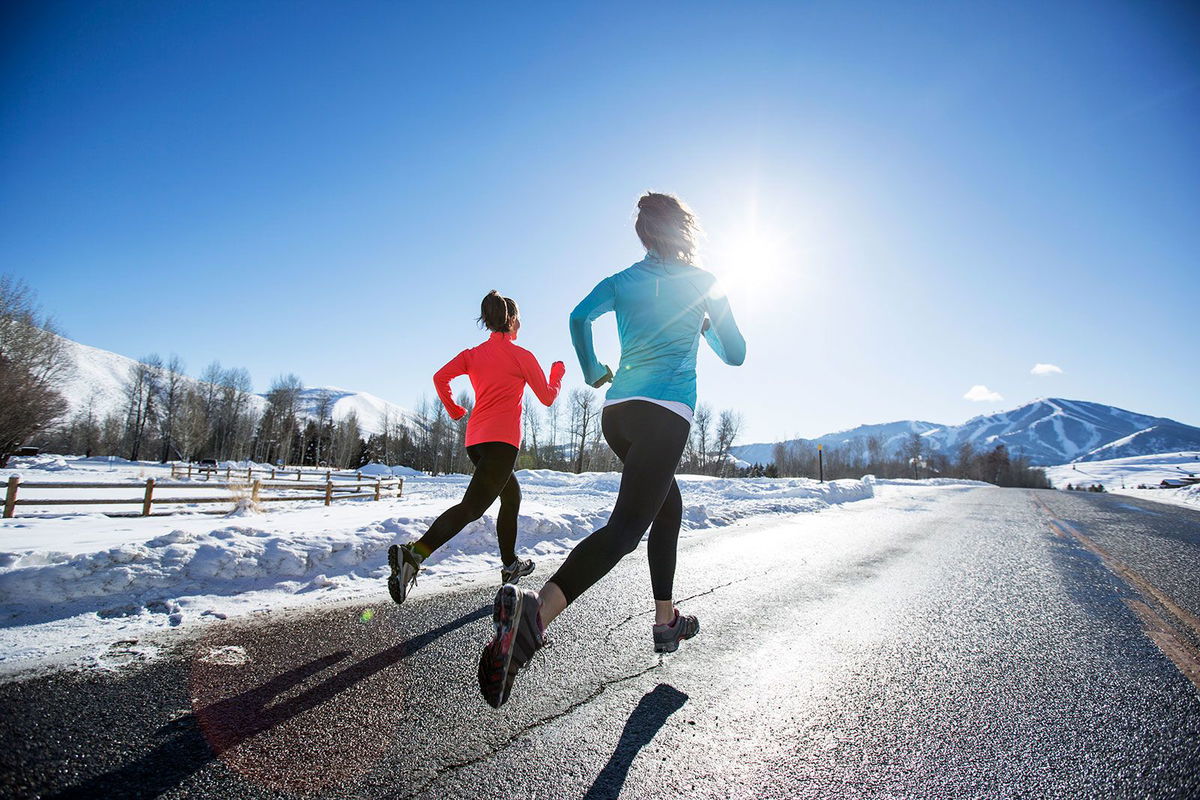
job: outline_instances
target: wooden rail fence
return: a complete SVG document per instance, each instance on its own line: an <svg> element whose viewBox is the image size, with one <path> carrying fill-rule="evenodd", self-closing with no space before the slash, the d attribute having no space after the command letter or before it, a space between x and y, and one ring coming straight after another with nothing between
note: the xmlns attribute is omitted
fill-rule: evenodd
<svg viewBox="0 0 1200 800"><path fill-rule="evenodd" d="M195 483L175 482L157 482L153 477L142 482L23 482L17 474L8 478L3 517L13 518L17 506L48 506L141 505L141 516L151 516L154 501L155 489L196 489ZM235 493L249 489L252 503L322 500L327 507L335 499L370 498L376 501L381 500L385 491L395 490L396 498L402 495L403 479L398 477L388 478L360 476L357 480L312 482L251 480L247 483L205 483L204 488L223 488ZM137 489L143 493L135 498L17 498L20 488L31 489ZM218 497L160 497L158 505L177 505L219 503L236 503L239 498L235 494ZM262 495L262 489L275 489L291 491L312 489L321 493L306 494Z"/></svg>
<svg viewBox="0 0 1200 800"><path fill-rule="evenodd" d="M181 464L171 463L171 478L191 478L195 476L203 476L206 480L223 474L226 480L245 477L246 482L252 481L256 475L266 476L271 480L294 478L297 481L302 481L305 476L313 476L323 481L327 481L335 478L349 480L360 480L374 478L359 471L339 470L324 470L306 471L299 467L283 467L266 469L257 467L239 468L227 467L200 467L192 463Z"/></svg>

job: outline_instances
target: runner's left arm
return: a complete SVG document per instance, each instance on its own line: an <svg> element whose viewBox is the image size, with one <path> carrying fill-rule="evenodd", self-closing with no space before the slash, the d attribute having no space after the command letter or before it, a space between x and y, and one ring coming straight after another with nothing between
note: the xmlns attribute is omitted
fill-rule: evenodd
<svg viewBox="0 0 1200 800"><path fill-rule="evenodd" d="M555 361L551 366L549 382L546 378L535 356L527 350L521 349L519 353L519 363L526 382L543 405L551 407L559 393L563 377L565 373L565 364L561 361Z"/></svg>

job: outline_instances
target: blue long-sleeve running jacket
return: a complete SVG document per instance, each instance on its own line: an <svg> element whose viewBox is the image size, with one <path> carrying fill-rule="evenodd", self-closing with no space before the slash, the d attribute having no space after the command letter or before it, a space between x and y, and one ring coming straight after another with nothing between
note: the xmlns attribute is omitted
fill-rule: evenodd
<svg viewBox="0 0 1200 800"><path fill-rule="evenodd" d="M696 357L701 334L724 363L736 366L744 363L745 341L737 326L727 300L711 273L677 261L663 260L651 253L642 261L601 281L570 314L570 331L586 383L598 387L606 377L609 368L598 361L594 349L591 322L608 311L615 310L622 355L606 397L610 400L639 396L684 403L694 410L696 403ZM711 324L702 331L706 315Z"/></svg>

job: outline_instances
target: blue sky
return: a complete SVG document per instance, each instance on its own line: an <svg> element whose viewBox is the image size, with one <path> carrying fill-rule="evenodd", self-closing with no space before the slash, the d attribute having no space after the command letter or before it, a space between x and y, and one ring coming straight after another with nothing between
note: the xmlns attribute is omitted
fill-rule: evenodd
<svg viewBox="0 0 1200 800"><path fill-rule="evenodd" d="M694 207L708 233L704 264L722 277L749 345L746 366L728 369L705 351L700 358L700 399L744 414L746 441L814 435L859 424L911 417L950 423L1047 395L1098 401L1200 425L1200 375L1194 356L1200 204L1200 13L1185 3L876 4L830 3L479 4L162 2L103 4L6 4L0 46L0 270L25 278L70 337L129 356L178 353L194 375L212 360L248 368L259 390L284 372L414 405L437 366L483 337L473 323L481 296L493 287L521 302L523 343L545 361L567 360L569 386L580 385L565 316L597 281L642 257L632 226L635 198L647 188L677 192ZM616 361L612 315L598 323L598 348ZM978 384L1003 400L963 399ZM1035 362L1058 365L1062 374L1030 375Z"/></svg>

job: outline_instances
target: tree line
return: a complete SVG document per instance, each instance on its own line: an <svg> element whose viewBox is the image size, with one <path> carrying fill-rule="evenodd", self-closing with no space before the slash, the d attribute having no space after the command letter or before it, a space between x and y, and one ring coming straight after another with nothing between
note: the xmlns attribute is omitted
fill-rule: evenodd
<svg viewBox="0 0 1200 800"><path fill-rule="evenodd" d="M456 398L469 414L452 421L440 401L422 398L414 413L401 414L389 408L367 428L353 411L335 421L333 394L319 390L305 390L301 379L292 373L276 378L264 396L253 395L249 373L243 368L226 368L214 362L195 380L186 375L180 358L149 355L132 365L123 383L121 405L101 416L94 396L59 425L48 430L42 439L48 452L94 455L118 455L129 460L188 461L209 459L353 469L372 462L407 466L432 474L473 472L473 466L465 451L465 435L474 400L464 391ZM527 393L522 412L523 439L516 468L579 472L617 470L620 463L603 438L601 427L602 394L589 388L572 390L547 409ZM728 409L715 415L706 404L698 406L689 440L679 468L681 472L718 475L737 475L727 456L741 429L741 416Z"/></svg>
<svg viewBox="0 0 1200 800"><path fill-rule="evenodd" d="M1012 454L1003 443L991 448L978 449L970 442L963 442L952 456L933 450L922 436L914 432L889 453L879 437L854 438L841 447L822 449L825 479L856 478L868 473L883 478L920 478L941 477L976 480L1009 487L1052 488L1044 470L1031 465L1023 454ZM809 441L774 445L774 469L766 468L763 473L772 476L817 477L820 467L817 446Z"/></svg>

